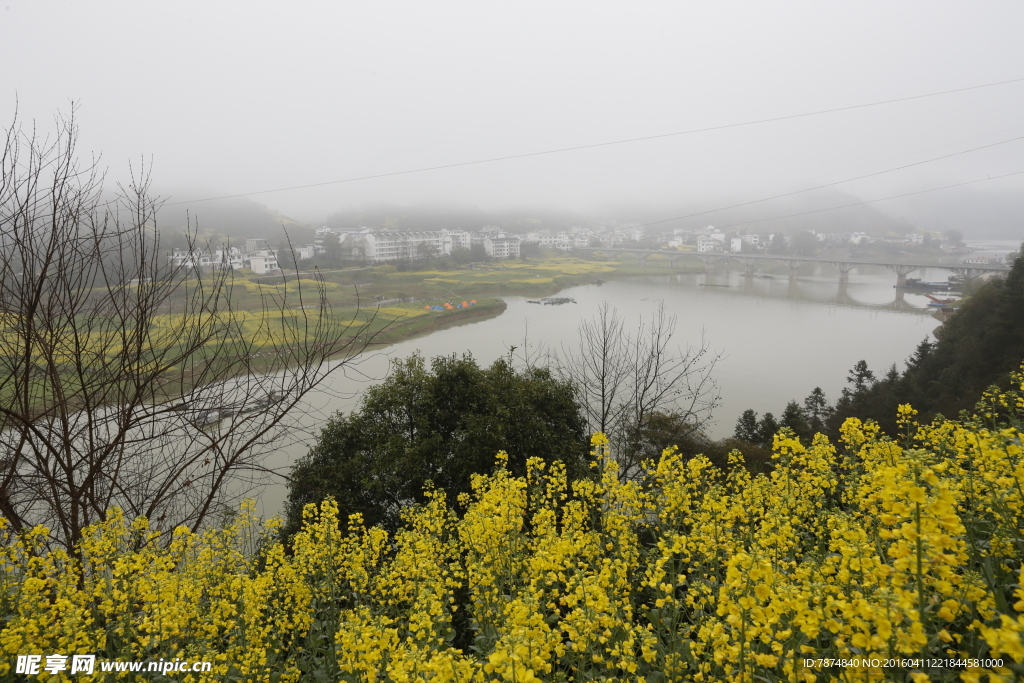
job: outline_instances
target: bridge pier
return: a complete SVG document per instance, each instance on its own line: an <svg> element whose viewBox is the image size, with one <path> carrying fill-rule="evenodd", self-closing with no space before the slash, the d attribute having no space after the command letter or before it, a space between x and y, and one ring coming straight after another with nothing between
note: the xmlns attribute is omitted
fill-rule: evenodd
<svg viewBox="0 0 1024 683"><path fill-rule="evenodd" d="M962 268L952 268L951 270L964 279L965 282L975 278L984 273L985 271L976 268L964 267Z"/></svg>
<svg viewBox="0 0 1024 683"><path fill-rule="evenodd" d="M745 269L744 274L745 278L751 278L754 276L757 260L749 257L744 258L742 257L735 257L744 265Z"/></svg>
<svg viewBox="0 0 1024 683"><path fill-rule="evenodd" d="M845 262L831 262L831 264L839 269L839 282L844 285L848 283L849 279L849 271L853 269L856 264Z"/></svg>
<svg viewBox="0 0 1024 683"><path fill-rule="evenodd" d="M795 281L798 277L798 270L800 266L804 261L802 260L785 259L781 259L789 268L789 277L790 281Z"/></svg>
<svg viewBox="0 0 1024 683"><path fill-rule="evenodd" d="M704 263L704 270L707 274L711 269L711 264L715 257L709 254L698 254L698 258Z"/></svg>
<svg viewBox="0 0 1024 683"><path fill-rule="evenodd" d="M649 254L642 254L637 256L638 260L638 265L641 267L646 267L646 263L648 255Z"/></svg>
<svg viewBox="0 0 1024 683"><path fill-rule="evenodd" d="M896 288L899 290L905 289L906 285L906 275L918 269L919 266L903 264L883 264L889 269L896 273L897 279Z"/></svg>

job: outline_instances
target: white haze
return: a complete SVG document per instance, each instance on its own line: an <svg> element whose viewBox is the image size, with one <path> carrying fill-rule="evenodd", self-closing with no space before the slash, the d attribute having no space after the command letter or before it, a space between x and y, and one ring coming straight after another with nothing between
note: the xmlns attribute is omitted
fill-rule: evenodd
<svg viewBox="0 0 1024 683"><path fill-rule="evenodd" d="M17 106L22 124L52 132L54 114L77 101L82 153L102 154L112 180L125 179L129 164L152 161L156 187L174 201L286 187L693 129L911 96L1024 77L1020 37L1024 4L925 2L485 3L47 2L0 0L0 123L8 125ZM773 193L769 188L800 188L1024 135L1024 81L1007 85L814 117L489 164L254 196L256 200L302 221L318 221L336 209L382 202L473 205L488 208L535 206L628 218L627 207L712 208L740 194L748 200ZM876 204L876 208L924 227L947 228L953 214L961 231L1024 235L1020 210L1024 176L980 184L940 200L938 193ZM1024 170L1024 140L836 187L864 200Z"/></svg>

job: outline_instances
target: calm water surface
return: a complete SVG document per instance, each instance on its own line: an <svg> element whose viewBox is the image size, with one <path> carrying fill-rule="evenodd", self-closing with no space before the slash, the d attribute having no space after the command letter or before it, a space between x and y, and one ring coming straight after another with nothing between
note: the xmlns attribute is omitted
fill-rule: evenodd
<svg viewBox="0 0 1024 683"><path fill-rule="evenodd" d="M849 285L840 287L836 270L829 265L805 264L793 283L782 272L771 277L743 278L742 272L723 269L708 273L650 276L568 288L558 295L574 298L577 303L556 306L530 305L525 297L505 297L508 309L495 318L469 323L411 339L361 357L359 362L336 373L321 391L309 396L308 411L292 434L291 441L274 452L267 464L283 471L306 452L312 436L330 413L356 407L359 392L386 375L389 358L403 358L418 350L425 356L470 353L482 364L489 364L514 346L522 348L525 336L532 349L541 344L556 348L576 342L578 323L593 316L600 304L608 301L630 322L650 315L661 302L678 318L677 338L681 344L700 342L702 333L712 349L723 353L714 373L722 399L709 433L718 439L732 434L738 415L747 408L779 414L789 399L801 400L819 385L833 402L845 384L846 372L862 358L878 376L894 363L902 370L904 361L939 324L927 308L928 300L922 295L907 293L899 297L894 289L895 275L883 267L862 267L851 272ZM264 514L277 514L287 492L283 485L271 485L259 494ZM950 271L936 269L912 274L928 281L945 280Z"/></svg>

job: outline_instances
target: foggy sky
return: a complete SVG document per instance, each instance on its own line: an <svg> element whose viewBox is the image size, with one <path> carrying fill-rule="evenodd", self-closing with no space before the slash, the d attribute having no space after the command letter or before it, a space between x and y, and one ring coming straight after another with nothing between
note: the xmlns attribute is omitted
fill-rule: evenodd
<svg viewBox="0 0 1024 683"><path fill-rule="evenodd" d="M282 187L685 130L922 94L1024 77L1024 3L922 2L482 3L48 2L0 0L0 121L7 128L18 105L20 122L52 131L54 114L77 101L82 152L102 154L111 181L124 178L129 164L152 159L155 186L174 201ZM252 197L299 220L314 221L339 208L374 202L450 202L487 207L538 206L597 212L638 205L690 208L833 180L1024 135L1024 82L1009 85L815 117L526 159ZM837 187L865 199L1024 170L1024 140L940 162ZM973 196L1022 194L1024 176L972 186ZM920 199L878 204L878 209L928 220Z"/></svg>

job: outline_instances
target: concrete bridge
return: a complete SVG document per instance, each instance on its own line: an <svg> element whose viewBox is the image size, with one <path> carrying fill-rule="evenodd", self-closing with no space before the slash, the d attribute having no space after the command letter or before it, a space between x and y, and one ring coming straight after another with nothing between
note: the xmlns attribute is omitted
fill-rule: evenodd
<svg viewBox="0 0 1024 683"><path fill-rule="evenodd" d="M644 267L648 258L655 255L667 257L670 267L675 267L676 262L684 258L697 258L704 262L706 269L718 261L731 260L741 263L745 268L745 277L753 277L758 264L764 261L776 261L786 264L789 268L789 276L791 280L796 279L799 267L805 263L828 263L839 270L839 283L848 283L849 271L858 266L882 266L894 272L897 277L896 286L899 290L905 288L907 275L917 270L927 268L939 268L949 270L968 280L987 272L1008 272L1010 267L1003 265L974 265L931 263L920 263L850 260L779 255L723 252L685 252L651 249L619 249L595 247L577 248L577 251L598 252L607 254L626 253L635 255L640 265Z"/></svg>

